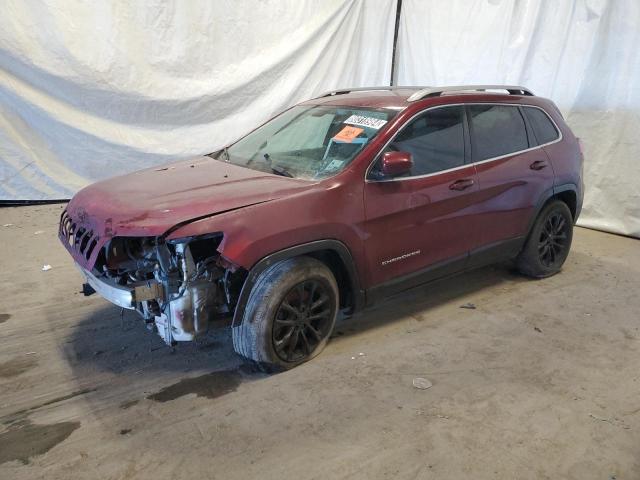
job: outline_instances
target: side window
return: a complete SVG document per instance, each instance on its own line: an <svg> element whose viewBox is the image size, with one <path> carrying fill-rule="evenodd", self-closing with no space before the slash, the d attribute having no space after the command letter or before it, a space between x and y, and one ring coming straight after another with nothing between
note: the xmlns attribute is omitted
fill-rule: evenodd
<svg viewBox="0 0 640 480"><path fill-rule="evenodd" d="M517 107L500 105L473 105L468 108L471 116L472 133L474 144L474 161L479 161L508 154L529 148L525 124L523 117Z"/></svg>
<svg viewBox="0 0 640 480"><path fill-rule="evenodd" d="M414 165L411 171L407 176L416 176L430 174L460 166L464 164L464 113L462 105L431 109L405 126L384 151L405 151L411 153Z"/></svg>
<svg viewBox="0 0 640 480"><path fill-rule="evenodd" d="M545 112L537 108L529 107L525 107L524 110L528 120L533 130L533 132L537 140L538 145L549 143L559 138L559 134L556 128Z"/></svg>

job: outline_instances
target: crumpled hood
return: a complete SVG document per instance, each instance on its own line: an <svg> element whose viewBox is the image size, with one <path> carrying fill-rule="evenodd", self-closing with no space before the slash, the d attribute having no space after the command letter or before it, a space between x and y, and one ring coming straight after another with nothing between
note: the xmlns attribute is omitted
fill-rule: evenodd
<svg viewBox="0 0 640 480"><path fill-rule="evenodd" d="M168 165L144 170L98 182L83 189L74 196L67 208L67 213L73 221L92 229L99 237L126 236L154 236L161 235L174 226L200 218L280 198L308 187L310 182L260 172L204 157L178 162Z"/></svg>

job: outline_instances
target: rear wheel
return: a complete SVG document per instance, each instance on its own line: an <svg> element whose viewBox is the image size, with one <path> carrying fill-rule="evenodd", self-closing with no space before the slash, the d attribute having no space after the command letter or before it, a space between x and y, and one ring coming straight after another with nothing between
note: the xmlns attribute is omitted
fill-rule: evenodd
<svg viewBox="0 0 640 480"><path fill-rule="evenodd" d="M548 204L538 216L522 251L519 255L516 262L518 270L525 275L537 278L544 278L559 272L567 257L571 246L573 229L573 221L571 213L567 205L558 199Z"/></svg>
<svg viewBox="0 0 640 480"><path fill-rule="evenodd" d="M261 273L250 294L242 322L239 326L233 328L233 340L235 352L255 362L264 369L273 370L289 369L314 357L324 348L334 327L338 309L338 289L336 281L330 269L321 262L313 258L304 256L285 260L274 265Z"/></svg>

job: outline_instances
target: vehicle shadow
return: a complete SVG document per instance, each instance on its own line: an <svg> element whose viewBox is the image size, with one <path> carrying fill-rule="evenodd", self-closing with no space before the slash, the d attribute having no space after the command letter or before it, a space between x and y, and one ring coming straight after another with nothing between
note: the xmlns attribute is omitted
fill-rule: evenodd
<svg viewBox="0 0 640 480"><path fill-rule="evenodd" d="M105 304L93 311L76 326L64 346L65 354L72 368L87 368L119 374L129 374L141 371L166 371L187 372L191 370L214 369L231 369L238 368L242 362L233 352L230 327L219 324L204 337L195 342L181 342L173 347L169 346L155 333L147 329L141 317L135 312L121 309L105 302Z"/></svg>
<svg viewBox="0 0 640 480"><path fill-rule="evenodd" d="M121 319L121 309L105 303L76 325L64 346L64 350L71 367L78 370L79 375L83 371L104 371L120 375L131 375L140 373L207 371L241 371L243 379L261 375L257 370L244 362L234 351L232 345L230 321L218 323L205 337L195 342L180 342L174 347L168 347L156 333L148 331L140 317L135 312L125 311ZM419 319L428 314L429 310L438 306L501 284L517 284L530 281L514 272L509 262L490 266L420 286L394 296L364 310L351 318L339 319L332 338L348 336L410 316L414 316Z"/></svg>
<svg viewBox="0 0 640 480"><path fill-rule="evenodd" d="M523 276L516 271L512 262L508 261L461 273L425 284L400 293L386 299L374 299L375 304L350 318L339 319L332 338L354 335L367 330L376 328L407 317L413 317L420 322L428 316L429 311L447 303L473 295L477 294L486 289L499 286L516 288L521 283L535 281ZM471 304L470 308L476 307Z"/></svg>
<svg viewBox="0 0 640 480"><path fill-rule="evenodd" d="M233 350L230 325L216 325L206 337L196 342L180 343L174 347L168 347L156 333L148 331L140 317L135 312L125 311L121 320L121 310L101 300L95 309L71 328L63 348L68 363L72 370L79 390L90 385L92 394L85 396L95 419L101 419L107 429L111 424L114 410L133 414L147 411L154 404L168 402L189 395L211 399L225 396L235 391L244 383L266 380L269 376L243 360ZM512 264L507 262L486 267L417 287L380 302L351 318L339 319L333 334L336 346L347 337L412 317L419 321L427 321L430 312L442 305L458 301L462 304L482 294L483 290L499 287L505 290L522 288L522 284L530 280L514 272Z"/></svg>
<svg viewBox="0 0 640 480"><path fill-rule="evenodd" d="M169 401L191 394L207 398L221 397L235 391L242 383L265 380L269 376L241 359L233 350L230 325L217 326L204 338L196 342L179 343L176 347L168 347L157 334L148 331L136 313L126 311L121 322L121 309L101 301L99 306L69 330L63 349L79 389L89 384L94 387L87 399L96 418L104 416L106 425L110 423L108 406L126 410L136 405L140 406ZM459 306L486 294L487 288L494 292L524 289L526 283L533 281L515 272L510 261L485 267L411 289L381 302L352 317L339 320L332 336L337 346L345 338L412 317L417 321L428 321L430 312L443 305L459 302ZM572 254L573 262L588 264L594 261L581 254Z"/></svg>
<svg viewBox="0 0 640 480"><path fill-rule="evenodd" d="M195 342L182 342L173 347L168 346L156 333L148 331L142 319L135 312L125 311L123 316L121 309L104 302L73 327L63 346L64 355L73 372L74 382L78 385L76 391L92 393L85 397L95 418L109 419L108 407L126 410L143 401L158 403L168 402L190 394L211 399L233 392L244 382L258 380L267 376L253 365L243 361L233 350L230 326L216 326L204 337Z"/></svg>

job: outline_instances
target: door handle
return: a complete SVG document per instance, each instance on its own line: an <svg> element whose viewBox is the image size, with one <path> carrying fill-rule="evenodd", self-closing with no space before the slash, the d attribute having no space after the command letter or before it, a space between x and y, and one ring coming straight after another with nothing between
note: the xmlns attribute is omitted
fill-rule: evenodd
<svg viewBox="0 0 640 480"><path fill-rule="evenodd" d="M530 165L530 169L538 171L543 169L547 167L548 163L544 160L536 160Z"/></svg>
<svg viewBox="0 0 640 480"><path fill-rule="evenodd" d="M449 185L449 189L454 190L461 191L466 189L474 185L474 180L472 179L460 179Z"/></svg>

